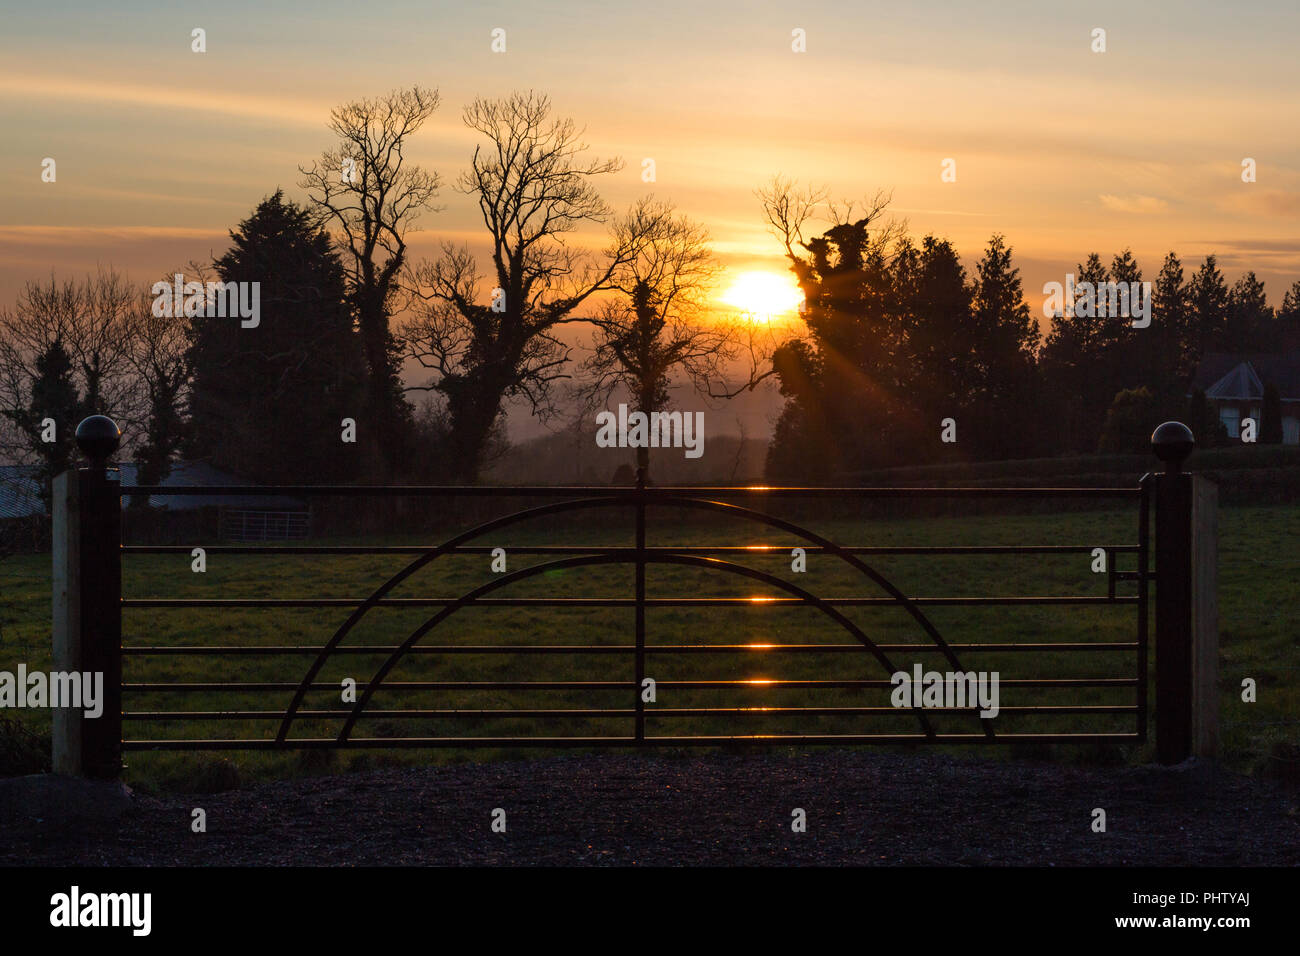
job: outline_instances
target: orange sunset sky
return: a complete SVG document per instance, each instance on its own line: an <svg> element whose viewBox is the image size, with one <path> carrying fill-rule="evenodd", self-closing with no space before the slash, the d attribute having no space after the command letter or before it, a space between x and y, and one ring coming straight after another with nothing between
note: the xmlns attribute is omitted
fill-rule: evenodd
<svg viewBox="0 0 1300 956"><path fill-rule="evenodd" d="M893 190L892 210L918 236L930 232L953 239L969 272L992 232L1008 236L1035 316L1041 314L1042 288L1096 250L1106 259L1128 245L1151 280L1169 249L1179 252L1189 275L1205 254L1215 252L1230 284L1247 268L1260 274L1273 305L1300 275L1300 90L1294 45L1300 14L1295 3L653 3L217 3L33 3L5 14L0 86L0 303L10 306L25 279L78 274L109 263L141 282L225 250L227 231L277 186L301 200L297 168L333 144L325 125L333 105L417 83L439 89L444 105L412 141L407 158L443 175L442 211L425 215L410 245L414 259L433 254L441 239L482 241L474 202L451 187L476 144L459 115L470 99L534 87L549 94L557 111L585 125L592 155L624 157L626 167L602 183L603 196L618 209L649 191L708 226L724 272L720 294L743 272L786 274L780 248L766 231L753 191L776 173L827 186L836 198ZM767 412L752 402L738 408L762 430ZM206 30L207 53L191 53L191 30ZM1240 181L1245 157L1257 161L1258 182ZM492 29L506 30L507 52L490 51ZM57 161L57 182L40 181L45 156ZM656 183L641 182L642 159L655 159ZM1093 53L1091 31L1106 29L1107 52ZM957 182L939 178L943 159L956 159ZM598 247L605 237L594 227L574 239ZM790 49L794 29L806 31L806 53Z"/></svg>

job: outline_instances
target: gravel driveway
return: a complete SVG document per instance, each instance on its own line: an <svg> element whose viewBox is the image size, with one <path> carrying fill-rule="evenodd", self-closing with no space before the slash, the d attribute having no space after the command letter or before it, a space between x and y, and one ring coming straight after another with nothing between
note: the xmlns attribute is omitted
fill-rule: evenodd
<svg viewBox="0 0 1300 956"><path fill-rule="evenodd" d="M556 865L899 865L1300 865L1300 795L1261 781L1203 767L1078 767L855 749L786 755L713 753L687 756L621 753L550 757L538 760L387 770L271 783L225 793L197 796L138 797L125 815L109 823L32 822L0 830L0 862L9 864L222 865L332 865L387 864ZM207 833L191 833L191 811L206 810ZM1106 833L1092 832L1093 808L1106 810ZM791 832L793 809L806 811L807 831ZM491 831L495 808L505 809L506 833Z"/></svg>

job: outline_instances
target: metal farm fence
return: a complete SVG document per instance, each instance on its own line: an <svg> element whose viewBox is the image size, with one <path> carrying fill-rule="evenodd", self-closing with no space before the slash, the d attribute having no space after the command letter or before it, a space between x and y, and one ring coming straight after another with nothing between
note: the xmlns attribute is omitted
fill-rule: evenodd
<svg viewBox="0 0 1300 956"><path fill-rule="evenodd" d="M1157 744L1163 761L1213 749L1213 486L1179 471L1192 445L1187 430L1170 422L1152 439L1168 470L1127 488L963 488L587 487L432 487L426 486L148 487L133 493L189 495L535 500L527 507L482 522L435 546L208 546L205 555L388 555L410 559L363 597L124 597L121 592L122 557L191 552L191 545L122 545L119 486L103 463L116 445L83 425L77 436L93 465L61 476L56 491L56 589L67 605L56 625L56 650L75 651L83 669L104 669L108 700L103 720L85 720L76 737L56 726L56 765L62 745L67 769L101 777L119 773L122 751L353 748L690 746L730 744L949 744L1141 742L1147 740L1149 595L1157 580ZM1096 542L1004 545L900 546L844 545L766 509L762 503L791 499L868 500L872 499L1106 499L1134 506L1134 537L1106 545L1106 593L1093 595L909 596L874 566L877 556L1059 555L1094 552ZM890 692L899 661L920 655L951 672L974 673L972 663L1004 653L1031 660L1083 654L1114 663L1107 676L1065 677L1051 673L1000 681L1011 698L1029 690L1052 701L1000 705L1000 713L1018 718L1117 716L1124 726L1116 731L1002 730L974 704L937 708L860 702L870 693ZM122 613L143 609L178 611L189 609L336 609L347 617L321 641L292 644L180 644L150 642L131 630L123 644ZM949 641L931 619L930 607L1130 607L1133 637L1119 641ZM420 572L454 556L489 555L505 530L595 514L606 527L623 515L632 540L620 545L572 543L510 547L510 553L544 559L441 597L393 595ZM461 642L449 639L467 608L532 609L622 608L632 613L625 639L609 643ZM777 608L808 607L843 637L835 640L727 643L692 640L647 625L648 609L741 609L765 613ZM782 545L649 545L647 532L665 527L663 512L681 510L741 520L788 537ZM756 559L793 547L836 560L864 593L831 597L754 565ZM704 658L748 661L798 658L804 668L835 674L807 679L653 677L665 658L701 672ZM760 596L648 593L647 577L676 568L767 590ZM561 572L614 567L631 568L614 596L547 594L545 581ZM915 642L878 642L848 612L861 607L892 607L909 617ZM358 643L359 626L372 614L392 607L420 614L398 643ZM247 734L215 737L124 735L122 727L181 726L210 721L251 728ZM340 660L367 661L353 699L340 708L309 705L323 693L339 701L340 683L322 676ZM221 680L232 661L253 657L299 662L279 680ZM510 727L512 732L357 733L372 721L433 721L455 728ZM540 659L599 662L601 680L535 679ZM167 680L165 662L181 656L211 661L212 681ZM446 662L443 680L392 680L398 666L418 658ZM464 675L450 662L502 661L511 661L509 680ZM164 671L145 681L122 681L123 658ZM725 724L726 732L673 732L683 719ZM200 707L139 709L136 700L201 700ZM808 723L806 731L763 732L763 718ZM556 721L599 725L601 732L552 733ZM797 690L803 702L788 706L769 703L773 694ZM430 700L434 706L380 705L398 698ZM694 694L719 697L705 706L678 703ZM1105 704L1077 697L1098 692L1121 697ZM818 721L838 720L838 732L821 732ZM529 580L542 594L512 594ZM836 675L832 662L848 663L853 676ZM1154 504L1157 528L1155 548L1148 528ZM1117 568L1120 555L1133 557L1131 571ZM647 678L665 704L649 700ZM272 702L270 707L248 707L249 698Z"/></svg>

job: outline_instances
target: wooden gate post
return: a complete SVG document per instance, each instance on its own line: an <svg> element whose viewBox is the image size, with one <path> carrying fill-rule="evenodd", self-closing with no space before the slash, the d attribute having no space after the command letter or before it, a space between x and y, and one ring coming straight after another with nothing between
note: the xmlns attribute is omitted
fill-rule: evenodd
<svg viewBox="0 0 1300 956"><path fill-rule="evenodd" d="M1167 465L1165 473L1155 478L1156 658L1156 737L1158 761L1169 765L1193 757L1213 757L1217 754L1218 721L1217 661L1218 657L1217 584L1217 486L1206 478L1181 472L1182 466L1195 445L1191 431L1179 422L1165 422L1154 431L1151 440L1154 453Z"/></svg>
<svg viewBox="0 0 1300 956"><path fill-rule="evenodd" d="M56 773L97 778L115 779L121 771L122 710L121 701L121 504L118 475L107 472L107 459L118 446L121 434L115 422L104 416L92 416L82 421L76 430L76 442L92 464L57 475L53 483L53 622L54 666L58 671L102 674L102 710L97 718L86 718L83 708L57 708L53 715L53 768Z"/></svg>

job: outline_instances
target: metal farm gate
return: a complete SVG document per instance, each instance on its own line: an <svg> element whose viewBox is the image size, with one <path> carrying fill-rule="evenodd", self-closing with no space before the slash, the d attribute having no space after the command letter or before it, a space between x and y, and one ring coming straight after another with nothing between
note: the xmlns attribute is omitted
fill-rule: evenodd
<svg viewBox="0 0 1300 956"><path fill-rule="evenodd" d="M120 486L105 462L116 446L116 426L95 428L93 418L78 429L78 441L93 463L56 479L56 663L105 672L106 708L99 721L60 711L55 718L56 769L94 776L118 775L123 752L147 750L277 750L322 748L561 747L830 744L1142 743L1148 738L1148 596L1156 582L1156 732L1160 760L1173 761L1214 748L1214 488L1179 469L1192 448L1190 432L1176 422L1160 426L1152 442L1168 469L1129 488L834 488L502 487L340 486L136 488L131 493L374 497L532 499L531 505L485 521L433 547L207 546L204 556L406 555L411 560L385 580L371 580L364 596L201 597L122 596L122 559L141 554L191 554L194 546L122 545ZM1132 506L1134 532L1128 541L915 547L844 545L761 508L765 501L790 499L869 500L935 499L1109 499ZM1106 556L1104 595L909 596L872 566L877 556L1088 555L1101 546ZM123 643L123 612L192 609L336 608L347 617L329 634L306 644L157 643L130 627ZM1083 656L1110 662L1106 676L1068 677L1046 673L1000 681L1012 703L998 707L1019 729L1003 730L973 706L890 706L891 678L919 657L948 673L977 673L981 659L1010 654L1023 661ZM929 608L1109 605L1132 609L1131 639L1116 641L949 642L931 619ZM489 575L452 595L401 597L392 592L453 555L494 556L493 535L557 517L589 516L609 528L621 515L632 539L620 545L552 544L508 548L509 554L542 557L539 564ZM742 608L810 607L841 636L837 641L724 643L690 640L647 625L647 609ZM610 643L459 642L450 638L467 608L528 609L626 608L633 624ZM648 545L666 510L730 517L785 536L780 545ZM753 560L792 549L839 562L861 593L833 598L754 565ZM793 659L832 672L837 661L853 672L825 678L700 677L706 658L729 660L738 669L755 660ZM692 569L714 579L762 586L764 595L649 594L646 577L666 568ZM619 595L511 594L529 580L537 591L571 570L628 567ZM894 607L909 618L915 641L878 642L845 612L854 607ZM379 644L355 641L362 625L381 608L419 612L402 641ZM539 661L595 662L602 679L535 679ZM1113 731L1033 729L1034 719L1118 718ZM224 680L234 661L277 660L277 680ZM215 721L247 732L217 736L158 736L150 727L178 728ZM390 680L398 666L417 659L443 662L440 679ZM178 658L210 661L211 680L167 678ZM340 661L354 662L355 698L340 697L340 681L322 676ZM401 731L421 720L467 729L428 737ZM492 662L492 680L461 675L456 661ZM689 675L658 680L660 662L671 659ZM601 730L558 735L548 728L564 721ZM765 733L763 720L805 724L804 729ZM675 724L709 721L709 732L674 733ZM139 699L201 703L141 709ZM785 690L799 693L798 705L772 703ZM1157 530L1154 548L1148 528L1154 505ZM426 706L397 706L385 701L415 699ZM1028 692L1051 700L1015 703ZM704 693L709 704L678 704ZM817 729L826 721L838 722L835 733ZM358 732L385 723L386 733ZM1095 702L1098 690L1118 699Z"/></svg>

